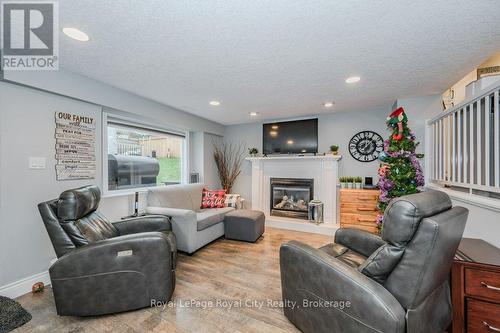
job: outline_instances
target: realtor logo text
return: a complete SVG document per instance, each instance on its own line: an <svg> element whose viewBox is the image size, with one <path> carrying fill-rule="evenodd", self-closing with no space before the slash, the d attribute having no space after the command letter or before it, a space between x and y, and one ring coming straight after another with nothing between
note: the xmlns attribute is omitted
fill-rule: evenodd
<svg viewBox="0 0 500 333"><path fill-rule="evenodd" d="M59 66L58 59L59 44L58 41L58 3L53 1L42 1L38 2L20 1L1 1L1 16L2 20L1 29L1 65L3 70L57 70Z"/></svg>

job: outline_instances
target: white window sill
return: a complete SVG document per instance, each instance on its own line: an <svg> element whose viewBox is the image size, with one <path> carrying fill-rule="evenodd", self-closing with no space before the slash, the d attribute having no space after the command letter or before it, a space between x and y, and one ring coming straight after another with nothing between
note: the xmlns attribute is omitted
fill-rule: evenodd
<svg viewBox="0 0 500 333"><path fill-rule="evenodd" d="M133 195L137 192L141 193L145 193L150 189L167 186L172 186L170 185L163 185L165 184L161 185L145 187L127 189L117 190L113 190L111 191L106 189L101 197L103 198L107 198L124 196L128 196ZM177 185L185 184L187 184L183 182L182 182Z"/></svg>
<svg viewBox="0 0 500 333"><path fill-rule="evenodd" d="M124 196L128 196L133 195L137 192L142 193L146 193L149 189L163 186L167 186L165 185L157 185L159 186L145 187L128 189L120 190L112 190L114 191L105 190L104 195L103 193L102 198L107 198Z"/></svg>
<svg viewBox="0 0 500 333"><path fill-rule="evenodd" d="M471 194L453 190L446 188L434 184L430 184L425 186L427 187L425 188L437 190L447 193L452 199L476 206L494 211L500 212L500 200L481 196L479 195Z"/></svg>

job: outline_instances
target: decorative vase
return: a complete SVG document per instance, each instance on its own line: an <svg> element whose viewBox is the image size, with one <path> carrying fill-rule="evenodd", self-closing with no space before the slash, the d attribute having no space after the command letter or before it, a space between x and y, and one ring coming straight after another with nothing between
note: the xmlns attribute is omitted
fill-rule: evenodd
<svg viewBox="0 0 500 333"><path fill-rule="evenodd" d="M349 182L348 184L347 182L347 188L349 189L353 189L353 185L355 184Z"/></svg>
<svg viewBox="0 0 500 333"><path fill-rule="evenodd" d="M347 188L347 184L348 183L344 182L339 183L341 184L341 188Z"/></svg>
<svg viewBox="0 0 500 333"><path fill-rule="evenodd" d="M362 185L361 183L355 183L355 188L357 189L361 189Z"/></svg>

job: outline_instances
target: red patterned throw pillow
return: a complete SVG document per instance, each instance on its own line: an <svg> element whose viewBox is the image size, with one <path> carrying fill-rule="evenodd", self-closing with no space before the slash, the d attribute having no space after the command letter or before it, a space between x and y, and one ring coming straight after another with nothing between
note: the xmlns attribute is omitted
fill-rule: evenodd
<svg viewBox="0 0 500 333"><path fill-rule="evenodd" d="M201 208L221 208L225 207L225 204L226 190L209 190L205 188L204 187L202 194L202 199Z"/></svg>

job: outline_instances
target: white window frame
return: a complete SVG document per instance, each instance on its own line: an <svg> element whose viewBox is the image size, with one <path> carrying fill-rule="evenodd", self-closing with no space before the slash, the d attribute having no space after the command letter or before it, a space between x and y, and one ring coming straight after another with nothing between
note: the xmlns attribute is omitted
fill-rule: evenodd
<svg viewBox="0 0 500 333"><path fill-rule="evenodd" d="M187 184L189 176L189 131L180 130L169 127L159 126L146 121L142 121L137 119L108 112L102 112L102 145L101 153L102 157L102 181L103 197L124 196L133 194L136 192L145 192L154 186L139 187L130 189L114 190L109 190L108 185L108 134L108 121L112 121L123 125L141 128L148 130L170 134L184 136L182 151L181 168L181 184ZM156 185L159 186L167 186L165 185Z"/></svg>

